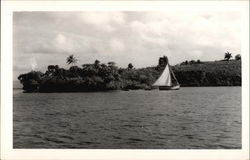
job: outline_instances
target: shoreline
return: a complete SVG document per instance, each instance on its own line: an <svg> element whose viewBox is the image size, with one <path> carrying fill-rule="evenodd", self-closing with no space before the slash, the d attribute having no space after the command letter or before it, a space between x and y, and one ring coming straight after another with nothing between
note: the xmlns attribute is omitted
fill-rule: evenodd
<svg viewBox="0 0 250 160"><path fill-rule="evenodd" d="M96 93L100 92L104 93L111 92L118 92L123 91L121 92L137 91L153 91L158 90L159 92L159 89L158 88L154 89L147 90L145 89L133 89L125 90L121 89L113 90L97 91L56 91L40 92L38 91L34 92L36 91L30 92L26 92L21 88L13 88L13 90L19 90L23 92L21 93ZM226 88L241 87L243 86L181 86L181 88ZM170 90L166 91L161 91L164 92L170 92L172 91ZM172 92L175 91L177 90L173 90Z"/></svg>
<svg viewBox="0 0 250 160"><path fill-rule="evenodd" d="M114 62L106 64L97 60L92 64L85 64L80 67L76 66L72 66L68 69L61 68L57 65L49 65L48 69L45 73L38 71L31 71L25 74L21 74L18 78L23 86L22 89L27 92L94 92L114 90L136 90L140 89L145 90L151 90L155 87L151 85L161 76L165 67L168 63L168 61L159 63L159 66L142 68L137 69L132 66L127 68L120 68L116 66ZM174 66L169 66L172 68L173 72L181 87L218 87L223 86L227 87L232 86L241 86L241 60L232 60L230 61L224 61L204 62L200 61L186 64L181 63ZM16 87L21 87L19 83Z"/></svg>

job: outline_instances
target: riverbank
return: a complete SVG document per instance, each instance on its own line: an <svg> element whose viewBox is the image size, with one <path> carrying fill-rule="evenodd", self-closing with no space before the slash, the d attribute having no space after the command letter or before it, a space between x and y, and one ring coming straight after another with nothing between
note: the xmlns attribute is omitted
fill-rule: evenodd
<svg viewBox="0 0 250 160"><path fill-rule="evenodd" d="M68 69L61 68L57 65L50 65L45 73L38 71L32 71L28 73L20 75L18 78L22 84L24 92L84 92L116 90L130 90L143 89L148 90L153 89L152 85L161 74L164 69L165 65L160 65L153 67L142 68L136 69L132 67L124 68L118 68L113 61L107 64L101 63L99 61L92 64L85 64L80 67L76 66L72 66ZM189 86L241 86L241 60L231 60L229 61L200 62L184 63L178 64L171 67L177 79L182 87Z"/></svg>
<svg viewBox="0 0 250 160"><path fill-rule="evenodd" d="M179 82L182 86L241 86L241 61L233 60L229 61L222 61L206 62L202 62L199 64L177 65L173 67L174 72Z"/></svg>

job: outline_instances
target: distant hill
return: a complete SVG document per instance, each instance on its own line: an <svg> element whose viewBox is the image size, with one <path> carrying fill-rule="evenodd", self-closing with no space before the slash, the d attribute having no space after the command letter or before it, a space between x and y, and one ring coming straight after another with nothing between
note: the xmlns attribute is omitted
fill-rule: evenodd
<svg viewBox="0 0 250 160"><path fill-rule="evenodd" d="M241 61L239 60L232 60L228 61L216 61L202 62L191 64L184 64L184 63L173 66L173 70L179 82L182 86L240 86L241 84Z"/></svg>

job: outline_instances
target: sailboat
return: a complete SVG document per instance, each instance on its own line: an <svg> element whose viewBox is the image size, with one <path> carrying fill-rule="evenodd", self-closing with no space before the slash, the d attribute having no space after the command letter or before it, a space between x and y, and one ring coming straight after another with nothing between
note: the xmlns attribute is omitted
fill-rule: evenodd
<svg viewBox="0 0 250 160"><path fill-rule="evenodd" d="M154 86L160 87L159 88L159 90L176 90L180 89L180 85L175 76L173 72L168 63L167 64L162 74L161 75L156 81L153 85Z"/></svg>

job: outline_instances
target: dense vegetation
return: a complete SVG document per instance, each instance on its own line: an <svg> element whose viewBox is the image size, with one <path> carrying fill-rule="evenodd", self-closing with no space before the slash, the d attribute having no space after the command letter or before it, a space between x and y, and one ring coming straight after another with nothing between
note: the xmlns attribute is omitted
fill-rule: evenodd
<svg viewBox="0 0 250 160"><path fill-rule="evenodd" d="M23 85L23 90L27 92L66 92L97 91L116 90L120 89L124 90L135 89L152 89L152 85L154 82L160 75L168 62L168 58L164 56L159 58L158 66L136 69L130 62L127 68L118 68L115 64L115 62L109 62L108 65L97 60L92 64L85 64L80 67L74 65L78 60L72 55L66 59L67 64L72 65L69 69L60 68L58 65L49 65L45 73L38 71L32 71L25 74L21 74L18 78ZM173 71L181 86L241 86L241 61L240 55L234 57L237 60L229 60L227 53L225 55L225 60L212 62L201 62L200 60L194 61L195 60L186 61L172 67Z"/></svg>
<svg viewBox="0 0 250 160"><path fill-rule="evenodd" d="M241 61L236 60L233 60L229 61L224 61L206 62L184 65L176 65L173 69L174 72L176 77L181 85L182 86L240 86L241 84Z"/></svg>

